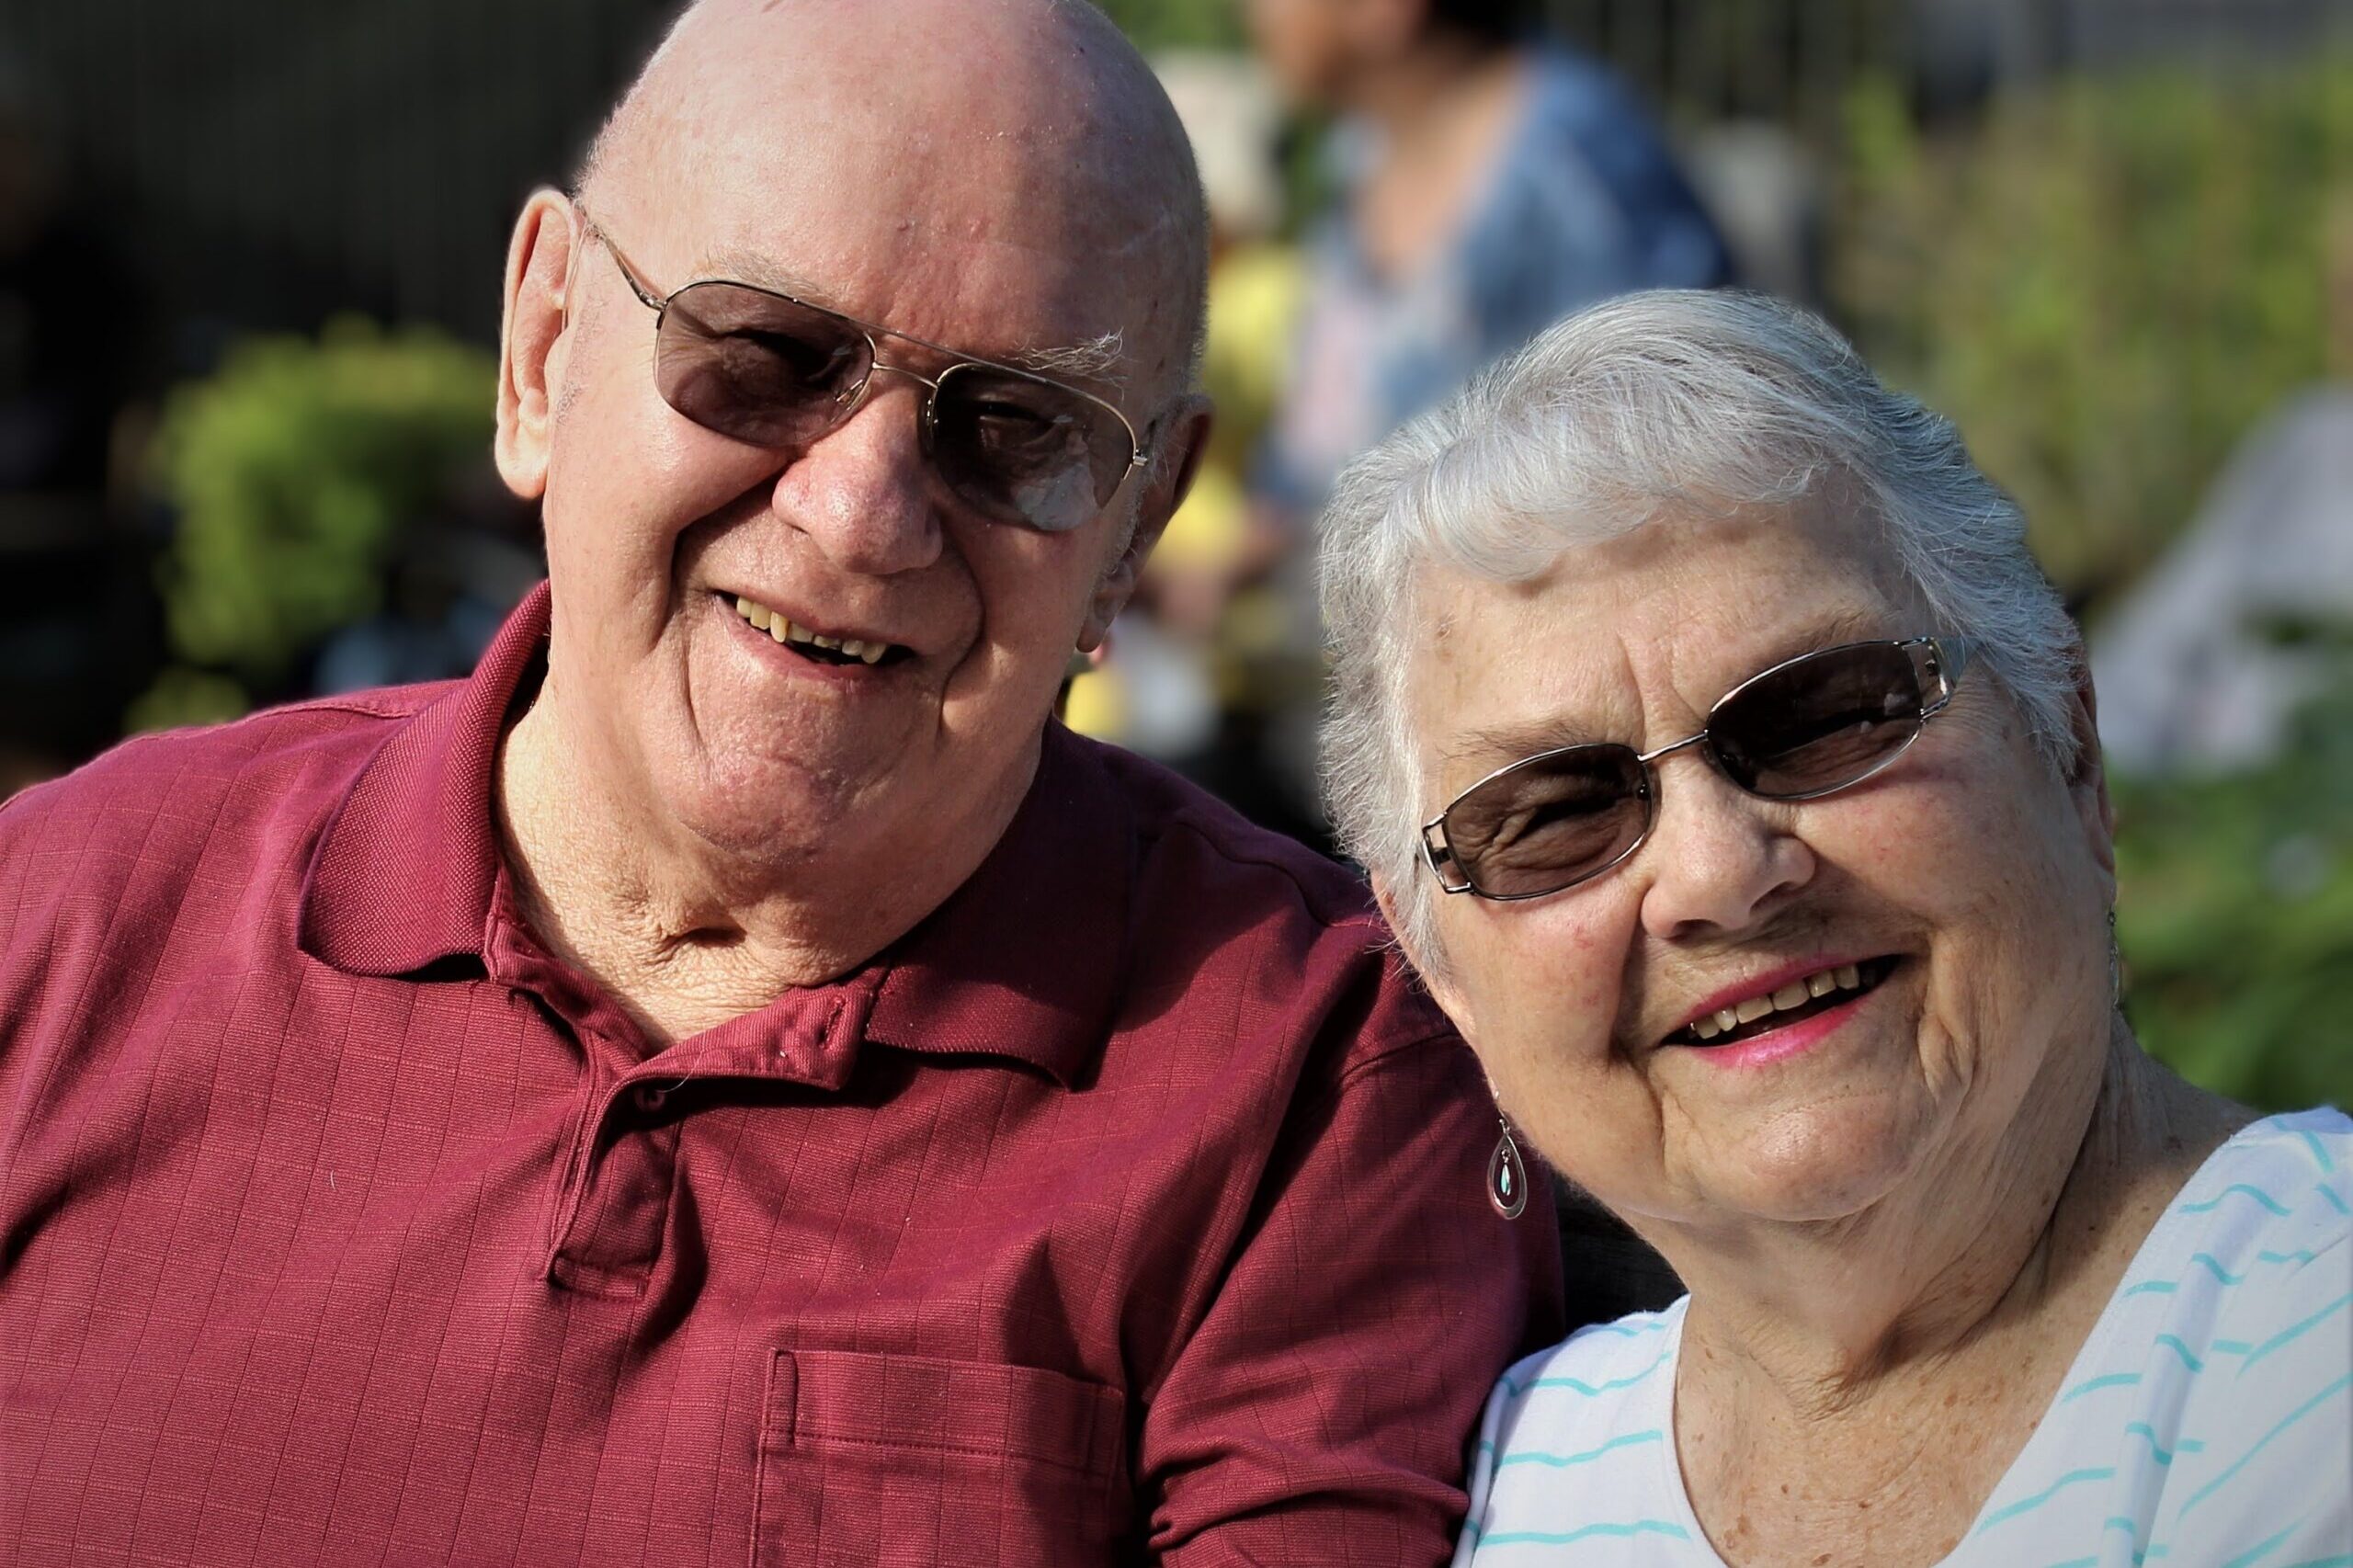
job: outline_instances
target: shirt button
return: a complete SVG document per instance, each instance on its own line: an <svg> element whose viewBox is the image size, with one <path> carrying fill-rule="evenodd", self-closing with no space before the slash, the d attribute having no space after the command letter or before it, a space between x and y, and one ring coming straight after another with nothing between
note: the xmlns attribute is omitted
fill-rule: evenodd
<svg viewBox="0 0 2353 1568"><path fill-rule="evenodd" d="M663 1108L668 1097L668 1090L656 1085L641 1083L633 1088L633 1100L639 1110L649 1115L658 1113Z"/></svg>

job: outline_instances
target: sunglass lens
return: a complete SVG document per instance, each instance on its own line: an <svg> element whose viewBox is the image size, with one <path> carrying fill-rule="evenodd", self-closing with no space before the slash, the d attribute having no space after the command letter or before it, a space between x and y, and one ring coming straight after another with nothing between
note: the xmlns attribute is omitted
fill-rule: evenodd
<svg viewBox="0 0 2353 1568"><path fill-rule="evenodd" d="M1719 706L1708 723L1712 746L1726 773L1743 788L1766 798L1793 798L1821 793L1855 782L1882 766L1918 733L1924 699L1919 672L1907 647L1893 642L1875 642L1832 649L1791 663L1752 682Z"/></svg>
<svg viewBox="0 0 2353 1568"><path fill-rule="evenodd" d="M933 400L929 434L934 461L952 490L988 517L1051 532L1066 531L1083 525L1108 502L1131 456L1126 430L1104 409L1072 391L1043 381L975 365L959 365L944 374Z"/></svg>
<svg viewBox="0 0 2353 1568"><path fill-rule="evenodd" d="M1450 805L1443 820L1446 843L1462 874L1478 892L1495 898L1530 897L1561 890L1606 870L1632 851L1648 829L1651 801L1640 756L1624 745L1595 744L1537 756L1475 787Z"/></svg>
<svg viewBox="0 0 2353 1568"><path fill-rule="evenodd" d="M656 344L656 386L669 406L697 424L733 438L767 446L792 445L814 439L829 429L871 369L871 345L857 325L825 312L747 286L713 282L691 285L668 301Z"/></svg>

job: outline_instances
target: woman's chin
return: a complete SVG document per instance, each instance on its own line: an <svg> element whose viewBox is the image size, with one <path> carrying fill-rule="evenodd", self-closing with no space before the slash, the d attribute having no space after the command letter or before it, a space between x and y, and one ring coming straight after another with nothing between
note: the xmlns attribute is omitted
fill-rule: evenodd
<svg viewBox="0 0 2353 1568"><path fill-rule="evenodd" d="M1841 1101L1773 1115L1730 1140L1709 1140L1681 1162L1702 1222L1749 1220L1785 1224L1828 1223L1857 1218L1903 1190L1927 1162L1930 1119L1918 1106L1865 1099Z"/></svg>

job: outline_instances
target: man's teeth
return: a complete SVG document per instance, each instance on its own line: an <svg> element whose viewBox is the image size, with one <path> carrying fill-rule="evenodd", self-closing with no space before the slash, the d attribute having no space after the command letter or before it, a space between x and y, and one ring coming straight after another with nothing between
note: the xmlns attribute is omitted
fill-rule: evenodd
<svg viewBox="0 0 2353 1568"><path fill-rule="evenodd" d="M746 597L739 597L734 603L739 614L756 628L767 632L777 642L809 645L840 653L872 666L890 651L888 642L866 642L857 639L836 639L824 636Z"/></svg>
<svg viewBox="0 0 2353 1568"><path fill-rule="evenodd" d="M1788 983L1768 995L1752 997L1693 1021L1689 1028L1701 1040L1710 1040L1775 1011L1790 1009L1836 990L1858 990L1862 983L1859 966L1848 964L1822 971Z"/></svg>

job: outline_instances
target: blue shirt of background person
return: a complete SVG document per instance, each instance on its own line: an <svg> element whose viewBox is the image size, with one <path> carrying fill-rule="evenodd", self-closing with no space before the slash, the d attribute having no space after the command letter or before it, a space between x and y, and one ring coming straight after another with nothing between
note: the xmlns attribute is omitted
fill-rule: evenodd
<svg viewBox="0 0 2353 1568"><path fill-rule="evenodd" d="M1711 287L1732 280L1728 248L1633 93L1604 67L1554 46L1525 51L1526 83L1520 115L1455 235L1407 277L1384 277L1365 251L1351 209L1379 154L1379 132L1363 118L1347 119L1335 133L1333 153L1343 199L1311 229L1306 294L1289 392L1253 474L1255 489L1276 506L1301 514L1319 505L1339 466L1413 415L1436 403L1559 316L1615 294L1654 286Z"/></svg>

